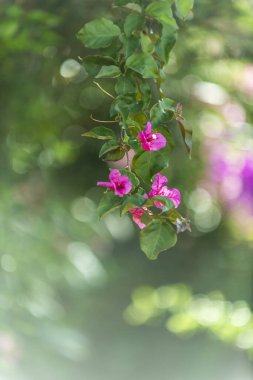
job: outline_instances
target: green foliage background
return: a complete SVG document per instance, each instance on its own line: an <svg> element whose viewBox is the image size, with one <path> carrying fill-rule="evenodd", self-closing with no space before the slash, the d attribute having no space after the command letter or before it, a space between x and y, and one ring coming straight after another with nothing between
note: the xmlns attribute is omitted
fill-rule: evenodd
<svg viewBox="0 0 253 380"><path fill-rule="evenodd" d="M231 223L225 211L219 227L207 233L193 227L193 233L180 237L178 245L155 262L148 262L139 249L134 228L127 217L109 216L102 222L97 221L96 206L102 192L95 187L96 180L104 178L107 170L98 158L99 144L82 138L81 134L96 125L90 119L91 113L99 119L107 119L109 99L97 89L82 71L71 77L66 61L87 55L74 35L86 22L96 17L110 16L111 1L64 0L24 1L0 1L0 59L1 92L0 96L1 118L0 252L1 256L0 297L0 366L2 379L69 379L74 376L78 379L166 379L178 380L219 379L252 379L251 364L244 352L233 339L215 338L212 331L192 335L192 329L186 340L173 333L181 333L182 319L168 333L161 318L151 318L147 325L134 327L127 324L126 310L131 301L131 293L143 285L157 287L180 282L192 287L194 294L204 294L219 290L230 301L243 300L252 310L252 239L243 239L235 229L228 229ZM196 0L193 19L181 25L177 46L168 67L168 78L164 87L165 94L183 104L186 116L194 131L194 145L193 158L189 162L179 135L174 129L177 145L168 173L171 183L186 192L185 199L194 190L205 172L204 157L201 148L206 137L201 133L200 122L204 117L218 114L218 110L198 99L193 93L194 86L198 81L212 82L221 86L234 101L239 102L246 112L248 124L252 130L252 99L239 90L243 66L252 62L253 8L251 1ZM149 321L150 302L143 322ZM192 220L196 219L195 211L190 210ZM229 329L229 314L225 322Z"/></svg>

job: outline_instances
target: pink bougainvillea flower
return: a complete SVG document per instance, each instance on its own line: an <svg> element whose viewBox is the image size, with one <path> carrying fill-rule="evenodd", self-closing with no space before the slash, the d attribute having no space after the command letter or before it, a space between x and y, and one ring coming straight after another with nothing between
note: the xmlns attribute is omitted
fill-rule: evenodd
<svg viewBox="0 0 253 380"><path fill-rule="evenodd" d="M134 208L129 210L129 211L132 215L132 220L138 225L140 229L142 229L146 227L146 224L145 224L141 221L143 213L148 210L146 207L140 207L138 208ZM147 199L148 199L148 195L146 194L142 195Z"/></svg>
<svg viewBox="0 0 253 380"><path fill-rule="evenodd" d="M175 188L171 189L164 185L168 182L168 179L164 176L159 173L155 174L155 179L152 185L152 189L149 194L149 197L160 196L164 196L172 200L176 209L179 205L181 200L181 195L179 190ZM163 206L162 203L158 201L153 202L157 208L161 208L162 210Z"/></svg>
<svg viewBox="0 0 253 380"><path fill-rule="evenodd" d="M151 122L146 123L146 128L144 131L140 131L137 136L140 141L141 141L142 147L144 150L149 151L157 151L165 147L167 142L166 138L160 133L156 132L152 132L152 127Z"/></svg>
<svg viewBox="0 0 253 380"><path fill-rule="evenodd" d="M132 218L135 224L136 223L139 227L141 229L142 229L146 227L146 223L145 225L141 220L142 216L144 212L145 211L141 208L134 208L129 210L129 211L132 215Z"/></svg>
<svg viewBox="0 0 253 380"><path fill-rule="evenodd" d="M102 186L114 191L115 195L122 197L130 192L132 188L132 184L127 175L121 175L121 174L118 170L114 169L109 173L109 178L110 182L97 182L97 186Z"/></svg>

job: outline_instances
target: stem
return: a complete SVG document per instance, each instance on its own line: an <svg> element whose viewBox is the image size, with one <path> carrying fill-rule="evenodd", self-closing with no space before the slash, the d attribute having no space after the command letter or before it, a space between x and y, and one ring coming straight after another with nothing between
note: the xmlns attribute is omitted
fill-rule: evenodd
<svg viewBox="0 0 253 380"><path fill-rule="evenodd" d="M97 82L93 81L94 84L97 85L98 88L104 93L113 99L115 99L115 97L108 92Z"/></svg>
<svg viewBox="0 0 253 380"><path fill-rule="evenodd" d="M107 121L109 120L104 121L106 120L100 120L93 118L92 113L90 116L90 119L96 122L103 123L118 123L118 121L117 120Z"/></svg>

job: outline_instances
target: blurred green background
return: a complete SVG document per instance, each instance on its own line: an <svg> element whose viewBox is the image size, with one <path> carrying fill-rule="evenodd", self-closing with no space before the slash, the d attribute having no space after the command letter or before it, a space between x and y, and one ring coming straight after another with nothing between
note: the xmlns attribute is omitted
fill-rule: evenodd
<svg viewBox="0 0 253 380"><path fill-rule="evenodd" d="M189 161L175 124L171 125L177 144L168 173L172 185L181 189L185 201L181 208L192 220L192 234L182 234L176 247L160 256L156 262L149 262L139 248L137 231L128 217L120 219L117 214L109 215L100 223L96 215L96 206L101 195L101 189L96 189L96 181L106 179L108 169L97 157L100 144L80 137L82 133L97 124L90 120L90 114L99 119L107 120L110 100L90 81L79 59L87 53L75 37L75 33L90 19L103 16L111 17L111 0L74 0L0 0L1 156L0 212L0 380L60 379L119 380L166 380L249 380L253 378L253 319L251 311L253 307L253 111L253 0L196 0L193 16L180 27L179 40L166 69L168 75L164 88L165 94L184 105L184 113L194 132L193 159ZM113 92L112 84L105 81L105 86Z"/></svg>

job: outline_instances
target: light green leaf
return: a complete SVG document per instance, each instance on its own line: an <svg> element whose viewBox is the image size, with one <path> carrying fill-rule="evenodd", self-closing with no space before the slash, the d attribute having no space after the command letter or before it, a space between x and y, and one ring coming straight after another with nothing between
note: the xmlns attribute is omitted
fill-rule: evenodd
<svg viewBox="0 0 253 380"><path fill-rule="evenodd" d="M156 201L162 204L163 205L162 212L166 212L171 210L175 208L175 206L172 200L164 196L155 196L151 198L146 202L145 206L150 207L150 206L154 206L154 202Z"/></svg>
<svg viewBox="0 0 253 380"><path fill-rule="evenodd" d="M114 0L114 4L118 6L123 6L129 3L138 3L141 1L139 0Z"/></svg>
<svg viewBox="0 0 253 380"><path fill-rule="evenodd" d="M102 67L99 72L96 76L96 78L113 78L121 75L121 72L118 66L112 65L108 65L110 66L102 66Z"/></svg>
<svg viewBox="0 0 253 380"><path fill-rule="evenodd" d="M157 64L154 58L150 55L146 53L134 53L127 59L126 64L127 67L137 72L143 76L143 78L157 78L158 76L158 69Z"/></svg>
<svg viewBox="0 0 253 380"><path fill-rule="evenodd" d="M140 38L141 45L142 49L143 52L149 54L153 53L155 46L149 36L143 33L141 33Z"/></svg>
<svg viewBox="0 0 253 380"><path fill-rule="evenodd" d="M96 127L89 131L82 134L83 135L81 136L94 138L102 140L111 140L116 138L115 133L111 129L101 126L97 127Z"/></svg>
<svg viewBox="0 0 253 380"><path fill-rule="evenodd" d="M121 32L120 28L116 25L110 20L103 18L99 18L101 19L96 19L85 24L83 28L78 32L77 36L86 47L93 48L103 48L109 46L112 42L114 37L120 36Z"/></svg>
<svg viewBox="0 0 253 380"><path fill-rule="evenodd" d="M175 3L178 17L182 19L188 18L187 17L192 9L194 4L194 0L175 0Z"/></svg>
<svg viewBox="0 0 253 380"><path fill-rule="evenodd" d="M149 223L147 227L143 229L140 233L140 244L141 248L146 255L150 260L154 260L158 258L159 253L168 249L172 247L176 244L177 240L177 236L175 231L171 225L167 223L160 220L154 220Z"/></svg>
<svg viewBox="0 0 253 380"><path fill-rule="evenodd" d="M155 1L151 3L146 7L145 11L147 15L153 18L162 23L167 24L167 23L170 25L173 18L172 10L171 9L171 5L173 4L174 0L169 0L171 1Z"/></svg>
<svg viewBox="0 0 253 380"><path fill-rule="evenodd" d="M123 201L123 199L115 195L112 191L109 191L105 193L101 199L97 210L99 218L100 218L113 211L120 207Z"/></svg>

